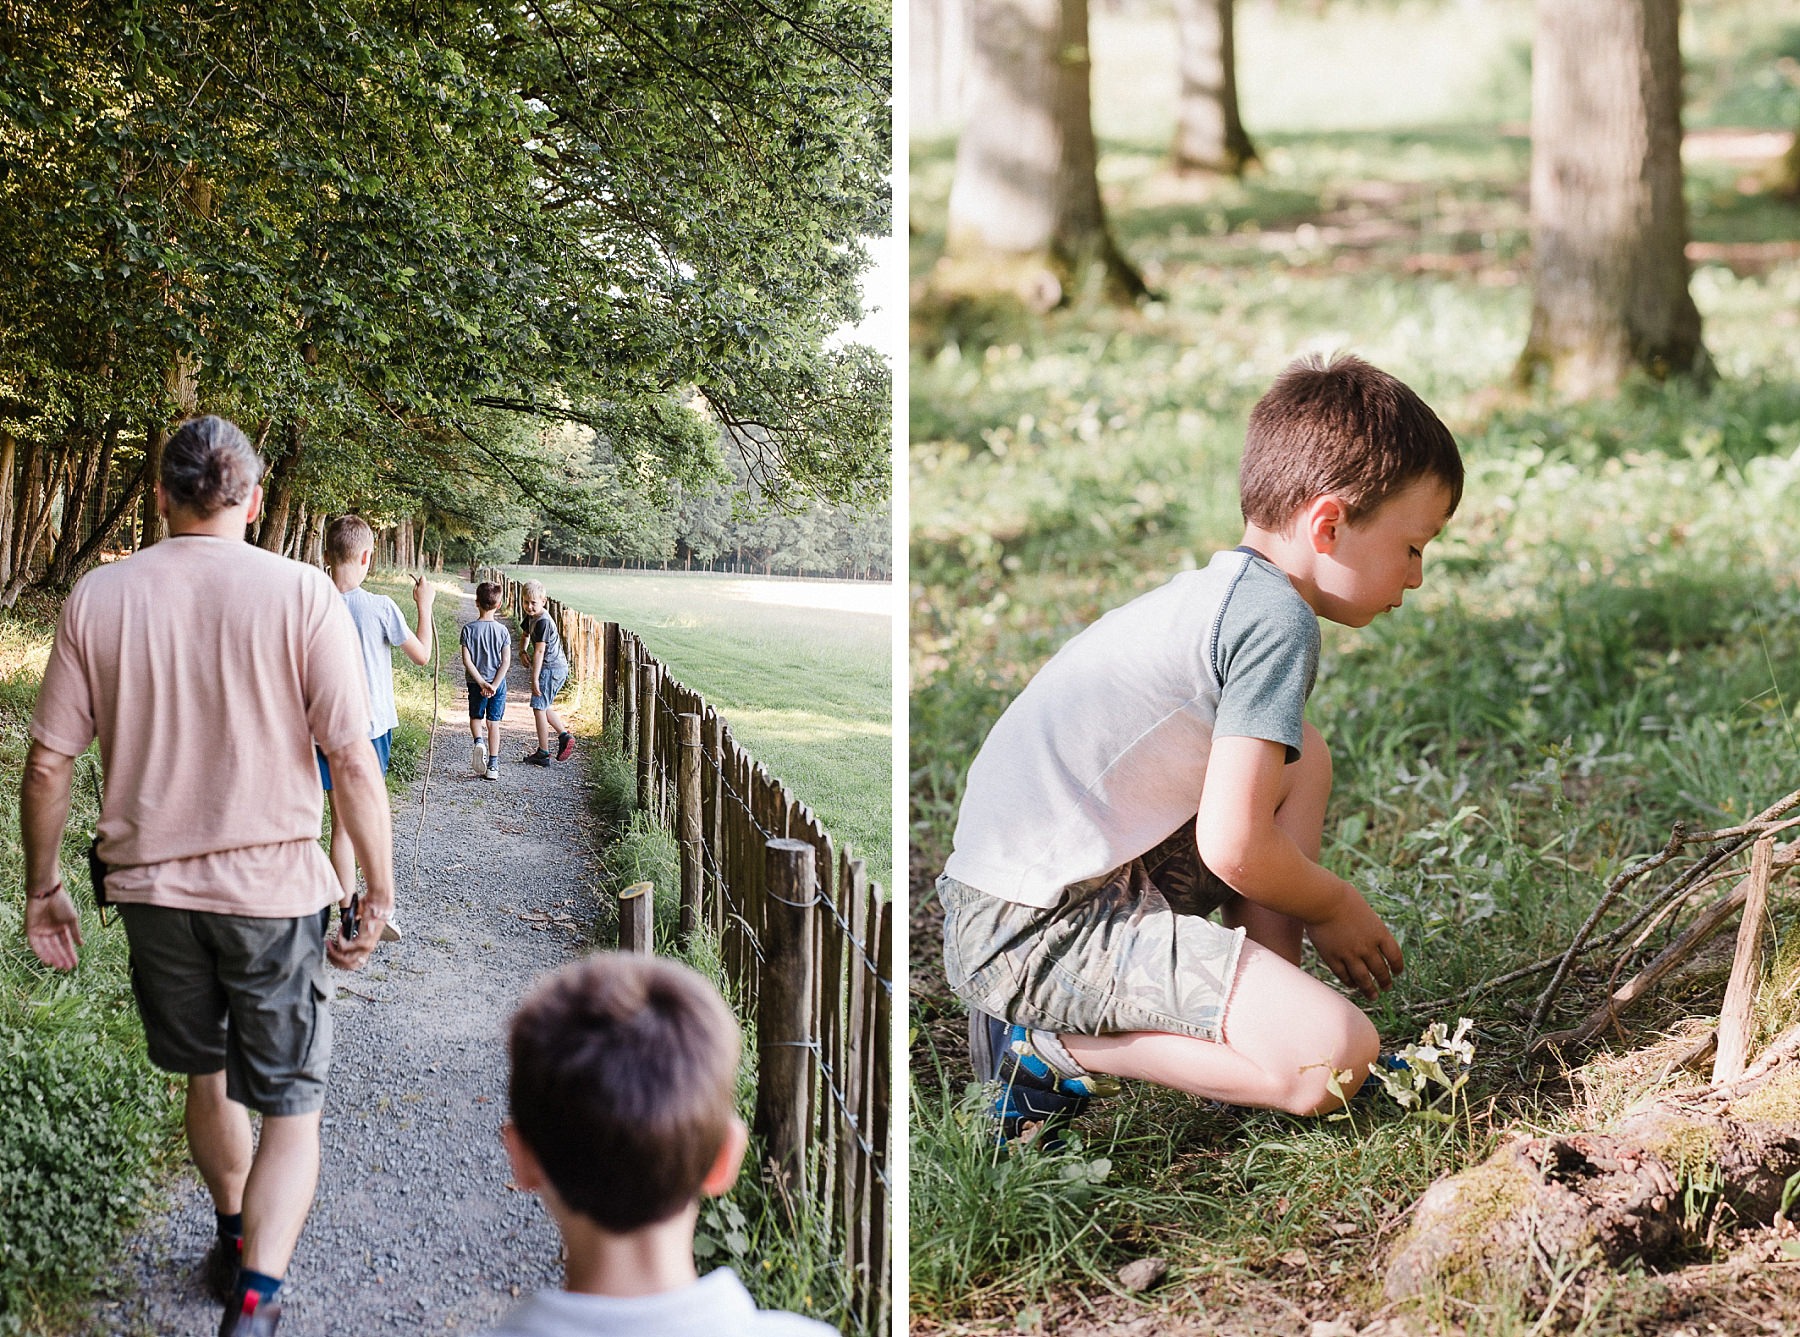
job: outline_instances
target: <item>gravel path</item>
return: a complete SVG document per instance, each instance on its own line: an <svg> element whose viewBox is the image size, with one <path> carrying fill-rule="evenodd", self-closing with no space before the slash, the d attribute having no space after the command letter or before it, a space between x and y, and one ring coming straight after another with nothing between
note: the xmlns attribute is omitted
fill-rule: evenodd
<svg viewBox="0 0 1800 1337"><path fill-rule="evenodd" d="M283 1287L282 1337L398 1332L480 1333L523 1294L561 1280L555 1229L532 1195L513 1190L498 1133L505 1107L504 1019L532 979L584 950L598 907L593 890L596 847L586 809L581 756L547 770L517 762L536 745L524 673L516 663L511 671L498 784L472 776L460 664L453 643L444 645L434 763L429 777L395 805L396 879L401 942L384 944L360 973L329 972L335 985L333 1066L325 1109L320 1190ZM121 1269L99 1286L88 1334L213 1334L221 1313L199 1287L197 1269L215 1231L210 1200L192 1167L171 1187L169 1207L129 1242ZM473 616L472 598L464 594L458 623ZM428 797L420 832L420 788Z"/></svg>

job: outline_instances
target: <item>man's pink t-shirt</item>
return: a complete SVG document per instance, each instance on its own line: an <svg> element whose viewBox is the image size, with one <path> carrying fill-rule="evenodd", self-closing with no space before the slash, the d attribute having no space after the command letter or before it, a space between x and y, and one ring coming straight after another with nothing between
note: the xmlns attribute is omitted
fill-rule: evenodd
<svg viewBox="0 0 1800 1337"><path fill-rule="evenodd" d="M98 836L110 900L257 917L294 917L316 911L342 894L319 840L324 801L312 741L326 750L366 741L370 707L354 630L341 598L326 574L236 539L181 534L85 575L65 601L30 728L32 738L56 752L76 757L98 736L106 784Z"/></svg>

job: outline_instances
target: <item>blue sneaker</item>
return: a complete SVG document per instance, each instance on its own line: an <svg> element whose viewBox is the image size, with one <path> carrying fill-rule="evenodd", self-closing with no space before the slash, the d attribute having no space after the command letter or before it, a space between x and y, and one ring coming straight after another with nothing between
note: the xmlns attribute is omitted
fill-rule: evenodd
<svg viewBox="0 0 1800 1337"><path fill-rule="evenodd" d="M1349 1103L1360 1110L1376 1102L1379 1095L1385 1092L1385 1085L1377 1074L1370 1072L1351 1098ZM1397 1054L1384 1052L1379 1054L1374 1066L1392 1072L1410 1071L1410 1065Z"/></svg>
<svg viewBox="0 0 1800 1337"><path fill-rule="evenodd" d="M1086 1110L1090 1095L1040 1085L1020 1067L1008 1044L1011 1032L1017 1028L996 1017L971 1009L969 1016L969 1040L971 1061L977 1080L1000 1085L991 1109L1003 1141L1019 1137L1029 1123L1046 1125L1039 1135L1042 1145L1053 1148L1061 1139L1055 1130ZM1002 1076L1002 1064L1009 1064L1009 1074Z"/></svg>

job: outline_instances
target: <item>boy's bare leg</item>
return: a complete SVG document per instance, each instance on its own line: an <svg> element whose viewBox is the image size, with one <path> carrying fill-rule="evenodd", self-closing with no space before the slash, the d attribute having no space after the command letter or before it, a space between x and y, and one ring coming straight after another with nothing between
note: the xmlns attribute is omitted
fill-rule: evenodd
<svg viewBox="0 0 1800 1337"><path fill-rule="evenodd" d="M1339 1106L1327 1088L1326 1066L1353 1074L1343 1085L1346 1096L1355 1092L1380 1050L1376 1029L1354 1002L1256 942L1245 942L1228 1008L1223 1041L1211 1042L1176 1034L1141 1032L1095 1036L1065 1034L1061 1038L1070 1055L1090 1071L1148 1081L1231 1104L1278 1109L1300 1115L1321 1114Z"/></svg>
<svg viewBox="0 0 1800 1337"><path fill-rule="evenodd" d="M495 757L499 756L500 725L498 721L491 720L487 722L488 750L490 757Z"/></svg>
<svg viewBox="0 0 1800 1337"><path fill-rule="evenodd" d="M534 721L538 747L539 751L548 751L549 731L548 717L549 713L546 709L534 708Z"/></svg>
<svg viewBox="0 0 1800 1337"><path fill-rule="evenodd" d="M1091 1071L1146 1080L1231 1104L1280 1109L1300 1115L1324 1113L1339 1105L1328 1089L1326 1066L1353 1074L1342 1088L1348 1096L1359 1086L1379 1051L1379 1035L1357 1005L1299 967L1305 945L1302 922L1239 896L1226 904L1220 916L1228 927L1245 927L1247 937L1227 1011L1224 1040L1215 1043L1173 1034L1149 1032L1096 1036L1062 1035L1070 1055ZM1302 757L1285 769L1286 789L1274 819L1309 858L1318 859L1332 779L1331 755L1322 735L1308 723L1304 728Z"/></svg>
<svg viewBox="0 0 1800 1337"><path fill-rule="evenodd" d="M355 855L352 842L343 835L340 825L334 788L326 793L332 824L329 858L342 890L342 903L347 903L356 888Z"/></svg>
<svg viewBox="0 0 1800 1337"><path fill-rule="evenodd" d="M244 1191L244 1267L274 1277L284 1277L316 1191L320 1157L319 1137L321 1110L304 1114L264 1117L257 1150Z"/></svg>
<svg viewBox="0 0 1800 1337"><path fill-rule="evenodd" d="M566 720L556 710L553 704L546 710L545 714L550 730L558 735L568 731Z"/></svg>
<svg viewBox="0 0 1800 1337"><path fill-rule="evenodd" d="M214 1073L190 1075L187 1080L184 1123L190 1155L206 1184L218 1212L234 1216L242 1210L245 1183L252 1164L253 1142L248 1110L227 1096L224 1071Z"/></svg>

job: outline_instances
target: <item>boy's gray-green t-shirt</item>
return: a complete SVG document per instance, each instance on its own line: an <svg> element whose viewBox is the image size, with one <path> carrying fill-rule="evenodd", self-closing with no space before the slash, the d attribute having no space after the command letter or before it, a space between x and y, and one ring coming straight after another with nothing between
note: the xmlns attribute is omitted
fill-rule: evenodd
<svg viewBox="0 0 1800 1337"><path fill-rule="evenodd" d="M393 685L392 647L404 644L411 633L397 604L391 598L357 587L342 594L357 632L371 705L372 716L369 737L378 738L399 724Z"/></svg>
<svg viewBox="0 0 1800 1337"><path fill-rule="evenodd" d="M559 634L554 621L547 613L539 613L528 625L524 650L528 669L533 651L531 647L540 640L545 644L543 668L555 673L568 671L568 664Z"/></svg>
<svg viewBox="0 0 1800 1337"><path fill-rule="evenodd" d="M1316 615L1278 567L1246 548L1219 553L1201 570L1186 573L1110 612L1073 638L1044 665L997 721L971 765L945 874L998 898L1050 909L1068 884L1104 875L1143 853L1197 815L1213 736L1244 736L1282 743L1290 763L1300 756L1304 707L1316 675L1321 638Z"/></svg>
<svg viewBox="0 0 1800 1337"><path fill-rule="evenodd" d="M465 624L461 630L460 642L483 681L493 681L510 646L510 636L507 628L495 619L476 619Z"/></svg>
<svg viewBox="0 0 1800 1337"><path fill-rule="evenodd" d="M822 1322L783 1311L759 1310L737 1276L729 1268L719 1268L680 1290L638 1297L601 1296L560 1291L541 1291L513 1310L487 1337L837 1337L837 1330Z"/></svg>

